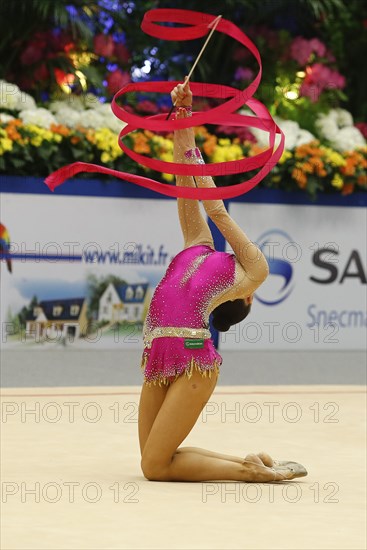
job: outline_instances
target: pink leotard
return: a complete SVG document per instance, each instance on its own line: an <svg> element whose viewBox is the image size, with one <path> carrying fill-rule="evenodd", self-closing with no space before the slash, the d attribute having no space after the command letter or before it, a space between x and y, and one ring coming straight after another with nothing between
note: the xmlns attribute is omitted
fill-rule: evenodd
<svg viewBox="0 0 367 550"><path fill-rule="evenodd" d="M145 382L165 383L185 372L189 375L194 367L205 374L217 369L223 360L215 349L212 340L208 337L204 338L204 347L197 349L185 348L185 337L159 336L159 329L170 327L189 329L208 329L210 314L219 297L223 297L228 290L232 289L235 281L236 262L233 254L218 252L206 245L194 245L182 251L174 257L167 270L165 275L155 290L145 322L144 330L145 338L153 331L156 336L151 343L151 347L144 348L142 365L145 369ZM187 338L192 339L197 337L194 330L191 336L187 330Z"/></svg>

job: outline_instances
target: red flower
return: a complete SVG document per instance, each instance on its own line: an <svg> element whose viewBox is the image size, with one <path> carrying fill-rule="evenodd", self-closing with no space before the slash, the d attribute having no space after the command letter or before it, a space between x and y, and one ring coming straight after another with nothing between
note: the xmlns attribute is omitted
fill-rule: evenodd
<svg viewBox="0 0 367 550"><path fill-rule="evenodd" d="M69 34L60 32L53 32L50 41L50 45L53 50L58 52L63 50L65 51L69 51L74 45L72 42L71 36Z"/></svg>
<svg viewBox="0 0 367 550"><path fill-rule="evenodd" d="M30 42L23 51L20 57L20 62L21 60L22 65L31 65L36 63L42 59L43 53L42 49L38 47L36 43Z"/></svg>
<svg viewBox="0 0 367 550"><path fill-rule="evenodd" d="M25 75L21 75L17 81L19 87L23 90L31 90L34 84L34 80ZM35 77L35 73L33 73L34 75ZM36 79L39 80L41 79Z"/></svg>
<svg viewBox="0 0 367 550"><path fill-rule="evenodd" d="M48 79L49 77L49 71L45 63L43 63L37 67L34 71L33 73L34 79L34 81L44 81Z"/></svg>
<svg viewBox="0 0 367 550"><path fill-rule="evenodd" d="M116 69L116 70L110 73L109 74L106 79L107 81L107 85L108 91L112 94L116 93L120 89L130 81L130 77L129 73L121 71L120 69Z"/></svg>
<svg viewBox="0 0 367 550"><path fill-rule="evenodd" d="M239 127L220 125L219 127L218 125L216 132L219 134L230 135L228 136L236 135L242 141L249 141L255 143L256 143L256 139L254 135L245 127Z"/></svg>
<svg viewBox="0 0 367 550"><path fill-rule="evenodd" d="M50 39L50 33L48 32L37 32L33 37L30 43L32 44L39 49L43 50L44 49L48 46Z"/></svg>
<svg viewBox="0 0 367 550"><path fill-rule="evenodd" d="M242 46L237 48L236 48L233 54L233 58L236 62L240 62L244 61L249 58L251 54Z"/></svg>
<svg viewBox="0 0 367 550"><path fill-rule="evenodd" d="M140 101L137 105L137 110L142 112L151 114L155 114L158 112L158 108L156 104L154 102L147 100L142 100L144 101Z"/></svg>
<svg viewBox="0 0 367 550"><path fill-rule="evenodd" d="M113 36L109 35L100 34L94 37L94 51L97 55L105 57L112 57L114 50L114 42L112 37Z"/></svg>
<svg viewBox="0 0 367 550"><path fill-rule="evenodd" d="M357 123L355 125L360 131L366 140L367 138L367 123L361 122Z"/></svg>
<svg viewBox="0 0 367 550"><path fill-rule="evenodd" d="M74 75L70 73L66 73L60 69L56 68L53 68L54 72L55 78L57 82L59 85L72 84L74 83L75 77Z"/></svg>
<svg viewBox="0 0 367 550"><path fill-rule="evenodd" d="M124 44L120 43L114 43L114 54L117 58L120 61L124 64L128 64L131 56L129 51Z"/></svg>
<svg viewBox="0 0 367 550"><path fill-rule="evenodd" d="M306 96L310 98L312 102L317 102L321 93L322 93L324 89L341 89L345 87L345 78L339 73L317 62L316 64L306 67L306 76L300 88L300 93L302 96Z"/></svg>

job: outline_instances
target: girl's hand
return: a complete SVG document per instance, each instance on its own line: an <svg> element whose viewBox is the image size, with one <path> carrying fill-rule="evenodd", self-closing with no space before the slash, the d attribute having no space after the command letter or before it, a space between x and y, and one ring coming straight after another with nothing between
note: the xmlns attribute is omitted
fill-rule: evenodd
<svg viewBox="0 0 367 550"><path fill-rule="evenodd" d="M180 106L187 107L192 105L192 93L190 89L189 80L184 87L182 83L178 85L171 91L171 98L174 105L178 107Z"/></svg>

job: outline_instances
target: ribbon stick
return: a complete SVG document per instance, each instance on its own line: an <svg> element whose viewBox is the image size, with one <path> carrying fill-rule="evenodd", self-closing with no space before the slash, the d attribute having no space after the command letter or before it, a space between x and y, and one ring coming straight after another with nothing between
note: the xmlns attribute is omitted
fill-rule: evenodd
<svg viewBox="0 0 367 550"><path fill-rule="evenodd" d="M118 143L123 152L139 164L156 171L177 175L200 176L219 176L242 173L258 169L256 175L245 181L234 185L216 188L198 188L174 186L145 177L118 171L94 164L78 162L66 166L50 174L45 181L52 191L67 179L81 172L94 172L107 174L150 189L168 196L196 199L223 199L230 198L246 193L257 185L271 170L279 160L284 149L284 134L275 123L266 107L253 97L261 80L262 66L259 52L251 40L232 22L221 17L189 10L169 9L154 9L145 13L141 27L143 31L152 36L162 39L180 41L197 39L207 35L210 27L211 31L187 78L191 75L214 30L221 32L232 38L248 49L257 61L259 69L253 81L244 90L222 85L192 82L190 86L194 96L217 98L225 101L208 111L194 112L192 117L170 120L165 120L165 113L152 116L141 117L127 111L116 102L120 98L129 92L147 92L170 93L179 82L173 81L129 83L115 94L111 106L113 113L127 125L120 131ZM254 157L233 161L208 164L190 164L167 162L141 155L130 149L123 141L124 136L137 129L148 130L155 132L170 132L206 124L216 124L243 127L257 127L269 133L269 145L267 149ZM244 104L254 113L254 117L236 113ZM181 27L164 26L160 24L165 22L185 25ZM280 142L275 149L275 135L280 133Z"/></svg>
<svg viewBox="0 0 367 550"><path fill-rule="evenodd" d="M208 25L209 28L212 24L213 25L212 29L200 51L189 73L186 77L183 84L183 87L185 87L191 76L204 51L220 20L222 16L220 14L213 22ZM176 104L176 100L166 118L167 121L169 119Z"/></svg>

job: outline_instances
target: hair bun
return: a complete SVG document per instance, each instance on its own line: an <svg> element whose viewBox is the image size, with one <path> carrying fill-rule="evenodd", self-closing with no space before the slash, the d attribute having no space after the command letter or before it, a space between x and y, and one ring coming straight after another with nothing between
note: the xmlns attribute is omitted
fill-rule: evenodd
<svg viewBox="0 0 367 550"><path fill-rule="evenodd" d="M227 301L221 304L214 309L212 313L213 316L212 321L214 328L220 332L227 332L230 327L240 322L247 317L251 309L251 304L245 306L244 299L237 299L233 301Z"/></svg>
<svg viewBox="0 0 367 550"><path fill-rule="evenodd" d="M227 332L231 326L230 322L223 318L221 318L213 317L213 319L212 323L214 327L217 331L223 332Z"/></svg>

